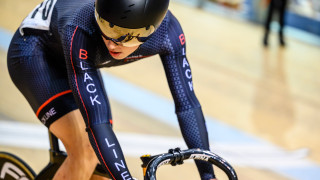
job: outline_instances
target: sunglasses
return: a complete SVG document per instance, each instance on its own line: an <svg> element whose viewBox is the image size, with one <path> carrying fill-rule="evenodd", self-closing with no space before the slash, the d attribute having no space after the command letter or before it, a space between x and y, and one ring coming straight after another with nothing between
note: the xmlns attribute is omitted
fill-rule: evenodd
<svg viewBox="0 0 320 180"><path fill-rule="evenodd" d="M117 45L121 45L130 47L131 46L140 45L147 41L147 39L150 37L140 37L139 35L137 36L133 36L129 34L128 34L121 36L118 38L117 39L111 38L106 35L100 30L100 31L102 35L106 40L110 40ZM131 41L135 38L136 38L138 42Z"/></svg>

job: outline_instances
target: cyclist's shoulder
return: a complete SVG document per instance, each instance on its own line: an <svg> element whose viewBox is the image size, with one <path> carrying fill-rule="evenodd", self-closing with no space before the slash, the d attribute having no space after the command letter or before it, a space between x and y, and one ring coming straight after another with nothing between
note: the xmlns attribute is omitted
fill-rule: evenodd
<svg viewBox="0 0 320 180"><path fill-rule="evenodd" d="M57 1L55 4L55 10L58 15L58 18L66 18L66 16L69 16L73 18L77 14L82 13L86 16L86 12L92 13L90 11L94 12L94 2L90 0L67 0L69 1L61 0L57 0Z"/></svg>
<svg viewBox="0 0 320 180"><path fill-rule="evenodd" d="M159 27L156 31L146 43L144 46L146 46L154 50L158 49L160 55L169 55L181 50L181 45L179 37L183 32L179 22L175 17L169 9L164 19Z"/></svg>
<svg viewBox="0 0 320 180"><path fill-rule="evenodd" d="M182 29L179 21L175 16L170 10L168 10L164 19L159 27L157 31L159 33L174 34L182 32Z"/></svg>
<svg viewBox="0 0 320 180"><path fill-rule="evenodd" d="M176 16L175 17L174 13L169 10L168 11L166 16L168 17L168 28L172 29L173 30L175 31L169 31L169 33L179 33L183 32L182 26L180 22Z"/></svg>
<svg viewBox="0 0 320 180"><path fill-rule="evenodd" d="M169 30L169 34L168 36L174 47L175 48L179 50L183 48L185 44L185 36L181 25L179 21L171 12L172 11L168 11L169 23L168 28L172 30Z"/></svg>
<svg viewBox="0 0 320 180"><path fill-rule="evenodd" d="M58 0L56 8L57 20L57 24L55 24L59 27L60 33L65 33L66 28L69 27L73 27L70 29L74 29L76 27L87 33L91 34L96 31L96 28L94 14L94 1L82 0L79 1L71 0L71 2L63 1L59 1Z"/></svg>

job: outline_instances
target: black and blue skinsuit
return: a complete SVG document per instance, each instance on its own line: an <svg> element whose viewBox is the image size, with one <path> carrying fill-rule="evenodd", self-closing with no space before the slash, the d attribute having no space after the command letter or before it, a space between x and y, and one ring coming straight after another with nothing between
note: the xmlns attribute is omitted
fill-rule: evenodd
<svg viewBox="0 0 320 180"><path fill-rule="evenodd" d="M163 64L169 86L175 103L175 108L182 134L188 147L193 148L209 149L208 136L204 118L200 104L195 95L193 87L190 65L186 57L186 42L185 37L178 21L169 10L158 29L153 33L149 39L134 52L124 59L120 60L113 59L104 43L94 17L94 2L90 0L46 0L32 11L15 34L11 42L8 53L8 68L12 80L28 101L41 122L48 127L56 120L71 111L79 108L85 121L90 141L93 148L102 165L109 171L113 179L131 179L122 151L111 126L111 113L108 98L100 75L99 68L123 65L140 60L153 55L159 55ZM201 178L206 180L214 178L212 165L205 162L196 162ZM42 20L48 24L47 28L41 24L35 24L31 22Z"/></svg>

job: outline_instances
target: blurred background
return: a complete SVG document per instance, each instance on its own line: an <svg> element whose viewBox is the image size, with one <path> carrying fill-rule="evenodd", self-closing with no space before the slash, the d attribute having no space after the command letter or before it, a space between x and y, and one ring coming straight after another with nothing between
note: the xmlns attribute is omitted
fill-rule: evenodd
<svg viewBox="0 0 320 180"><path fill-rule="evenodd" d="M241 180L311 180L320 179L320 103L320 0L288 0L285 16L284 34L286 46L280 46L278 38L279 20L276 15L272 20L268 46L263 46L264 26L270 1L266 0L171 0L170 9L180 22L184 30L187 42L187 55L192 69L194 88L206 117L212 151L222 156L234 166ZM139 156L143 154L152 154L165 152L170 148L179 147L186 148L182 140L174 112L173 101L166 80L162 65L157 55L126 66L107 69L103 69L105 84L111 103L115 131L118 137L133 175L142 179ZM6 151L16 154L27 162L37 173L49 162L47 129L40 124L26 101L10 80L6 63L6 54L12 35L23 19L42 0L0 0L0 151ZM159 179L173 179L200 179L192 162L179 167L160 167ZM217 172L220 180L225 179L221 172Z"/></svg>

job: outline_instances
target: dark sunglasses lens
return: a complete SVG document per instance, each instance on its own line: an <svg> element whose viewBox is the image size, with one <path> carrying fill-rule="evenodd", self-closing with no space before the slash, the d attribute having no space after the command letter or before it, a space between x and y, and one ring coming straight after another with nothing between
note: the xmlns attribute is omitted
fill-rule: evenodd
<svg viewBox="0 0 320 180"><path fill-rule="evenodd" d="M148 38L149 37L137 37L138 41L141 42L146 42Z"/></svg>
<svg viewBox="0 0 320 180"><path fill-rule="evenodd" d="M120 42L124 40L126 40L124 39L128 36L126 35L120 37L116 40Z"/></svg>

